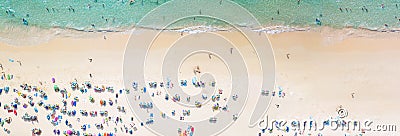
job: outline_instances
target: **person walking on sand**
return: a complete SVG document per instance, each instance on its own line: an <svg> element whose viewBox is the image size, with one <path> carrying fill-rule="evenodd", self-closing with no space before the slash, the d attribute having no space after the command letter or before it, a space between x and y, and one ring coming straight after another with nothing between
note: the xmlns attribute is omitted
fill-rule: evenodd
<svg viewBox="0 0 400 136"><path fill-rule="evenodd" d="M230 52L232 55L233 51L233 48L230 48Z"/></svg>
<svg viewBox="0 0 400 136"><path fill-rule="evenodd" d="M22 62L20 61L16 61L18 62L20 66L22 66Z"/></svg>
<svg viewBox="0 0 400 136"><path fill-rule="evenodd" d="M3 67L1 63L0 62L0 67L2 71L3 69Z"/></svg>

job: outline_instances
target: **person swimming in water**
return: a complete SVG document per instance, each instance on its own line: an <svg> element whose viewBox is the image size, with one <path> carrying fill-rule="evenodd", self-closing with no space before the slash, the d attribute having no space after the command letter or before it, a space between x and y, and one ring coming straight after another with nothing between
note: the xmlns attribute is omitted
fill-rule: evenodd
<svg viewBox="0 0 400 136"><path fill-rule="evenodd" d="M130 0L129 4L132 5L135 3L135 0Z"/></svg>
<svg viewBox="0 0 400 136"><path fill-rule="evenodd" d="M322 23L321 20L318 18L315 19L317 25L320 25L321 27Z"/></svg>
<svg viewBox="0 0 400 136"><path fill-rule="evenodd" d="M28 25L28 21L24 18L22 20L24 25Z"/></svg>
<svg viewBox="0 0 400 136"><path fill-rule="evenodd" d="M366 12L368 12L368 10L364 5L363 8L365 11Z"/></svg>

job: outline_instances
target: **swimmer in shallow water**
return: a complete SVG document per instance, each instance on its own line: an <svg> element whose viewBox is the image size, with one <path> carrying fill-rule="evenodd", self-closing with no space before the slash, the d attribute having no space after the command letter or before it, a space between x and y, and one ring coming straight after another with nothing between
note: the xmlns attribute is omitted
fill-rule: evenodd
<svg viewBox="0 0 400 136"><path fill-rule="evenodd" d="M130 0L129 3L131 5L133 5L135 2L135 0Z"/></svg>

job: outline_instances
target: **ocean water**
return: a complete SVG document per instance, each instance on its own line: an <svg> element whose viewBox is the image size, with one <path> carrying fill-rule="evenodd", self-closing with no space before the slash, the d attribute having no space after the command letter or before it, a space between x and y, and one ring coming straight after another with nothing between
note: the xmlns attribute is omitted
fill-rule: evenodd
<svg viewBox="0 0 400 136"><path fill-rule="evenodd" d="M137 0L131 5L128 0L0 0L0 29L4 29L9 27L28 26L33 26L41 28L66 28L80 30L121 30L133 26L148 12L169 0ZM336 28L348 27L363 28L374 30L379 29L396 29L400 28L400 0L299 0L267 0L232 0L247 9L251 13L265 26L271 25L275 25L299 27L310 27L328 26ZM195 23L189 21L176 24L181 25L218 24L212 20L200 19ZM165 15L178 9L173 8L165 13ZM321 24L316 24L316 19L320 20Z"/></svg>

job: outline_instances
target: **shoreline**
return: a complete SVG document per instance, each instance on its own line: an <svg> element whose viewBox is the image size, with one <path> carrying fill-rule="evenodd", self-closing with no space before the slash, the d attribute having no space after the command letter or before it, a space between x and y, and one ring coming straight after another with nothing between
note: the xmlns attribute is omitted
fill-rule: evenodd
<svg viewBox="0 0 400 136"><path fill-rule="evenodd" d="M109 29L92 29L86 30L82 29L54 27L50 28L41 28L29 26L13 27L0 31L0 42L6 43L13 46L30 46L48 42L51 40L59 38L68 37L84 38L102 36L115 33L130 34L132 33L132 30L137 28L142 29L159 31L163 30L168 32L187 33L212 32L237 31L235 28L229 27L218 27L199 25L201 26L185 26L177 28L167 29L162 29L147 27L134 27L136 26L125 27L113 30ZM237 26L238 27L248 29L250 29L255 32L264 32L268 35L281 34L279 33L302 32L319 32L327 37L341 37L338 39L343 40L349 38L357 37L380 38L396 38L400 36L400 29L380 29L356 28L349 26L350 27L337 28L326 26L314 26L302 27L292 26L274 25L270 25L262 26L262 28L252 28L244 26Z"/></svg>

